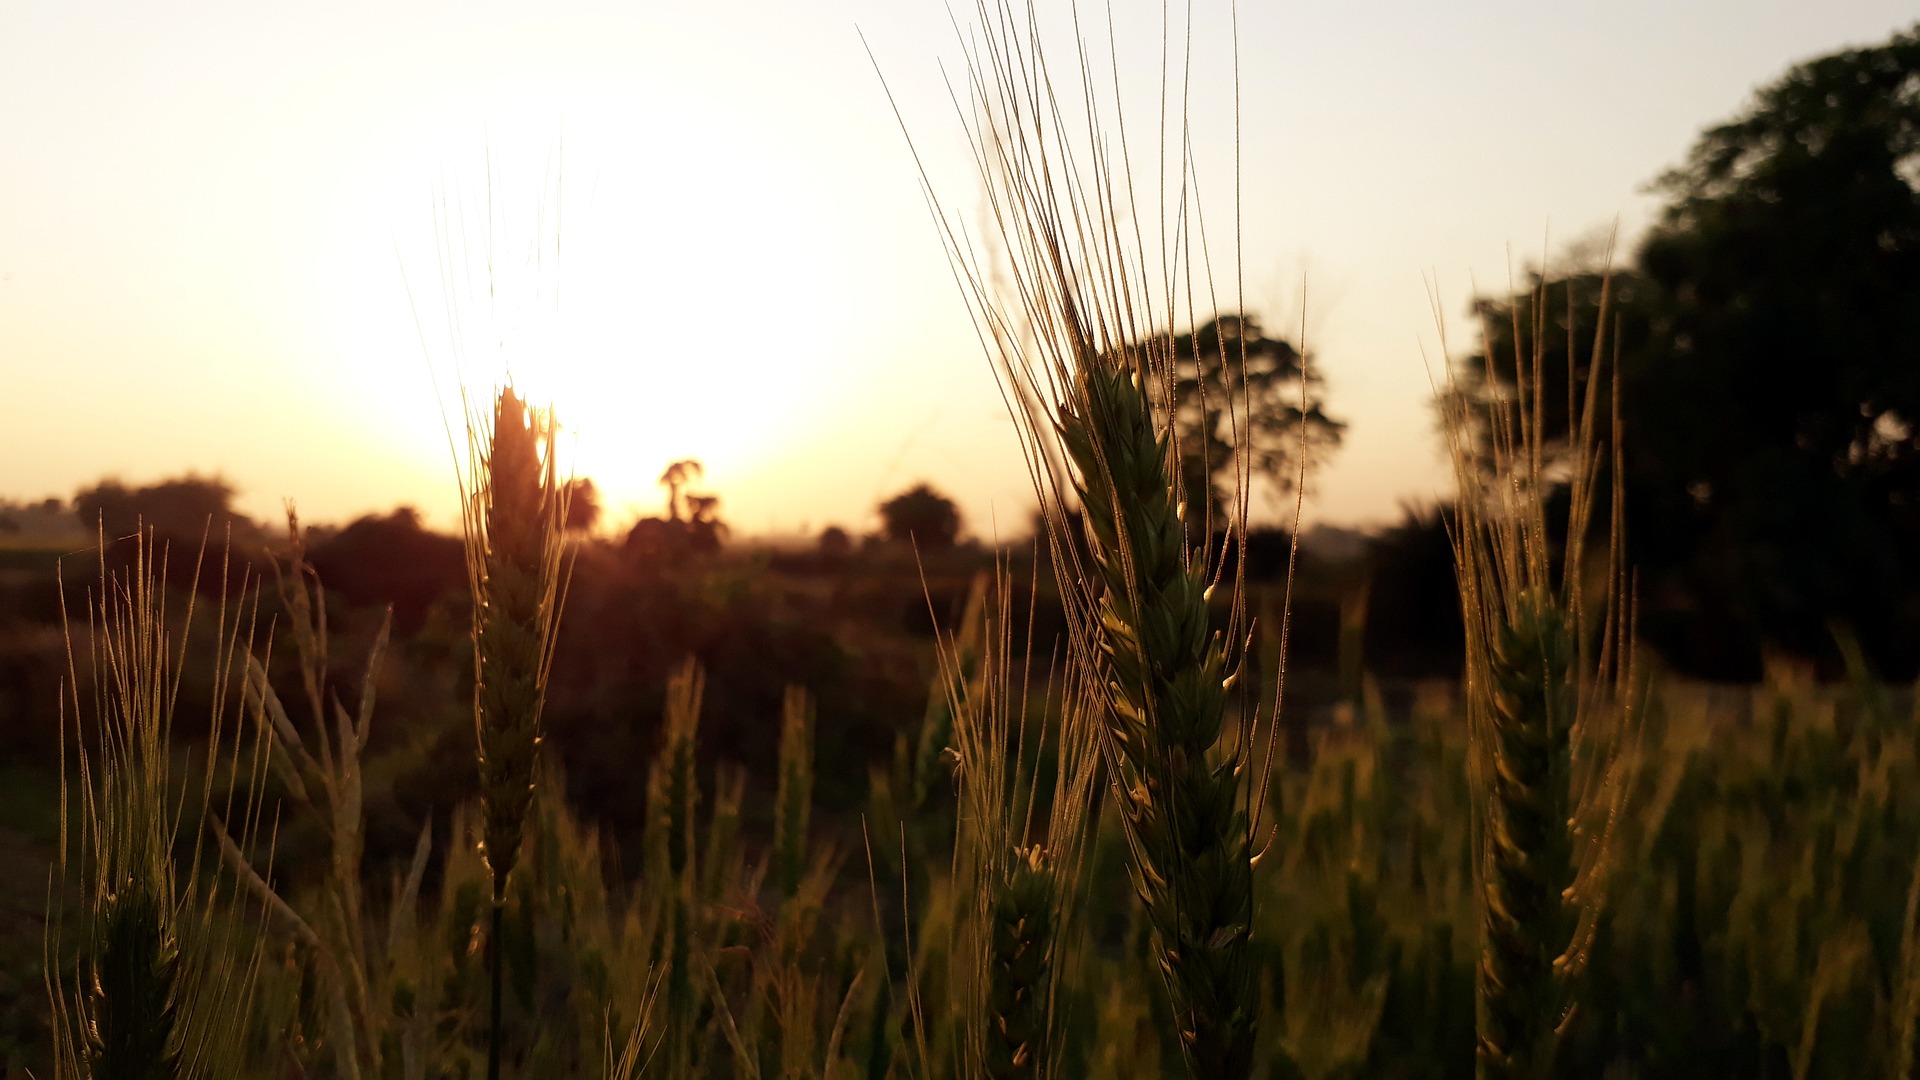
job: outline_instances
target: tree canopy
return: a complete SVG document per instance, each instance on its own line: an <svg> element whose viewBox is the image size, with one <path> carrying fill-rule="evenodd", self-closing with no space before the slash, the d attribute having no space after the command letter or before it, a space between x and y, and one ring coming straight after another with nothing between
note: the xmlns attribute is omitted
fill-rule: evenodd
<svg viewBox="0 0 1920 1080"><path fill-rule="evenodd" d="M1288 341L1267 337L1254 316L1218 315L1192 332L1171 338L1174 369L1172 404L1189 522L1203 522L1210 499L1216 530L1225 524L1221 514L1234 497L1236 453L1244 455L1243 468L1281 494L1292 490L1298 475L1303 424L1310 464L1339 441L1346 424L1328 416L1314 391L1320 380L1308 370L1307 358Z"/></svg>
<svg viewBox="0 0 1920 1080"><path fill-rule="evenodd" d="M1631 557L1643 572L1649 632L1669 653L1700 647L1699 627L1721 623L1737 634L1697 662L1718 674L1751 674L1764 647L1830 654L1838 626L1857 632L1888 674L1912 675L1920 647L1920 26L1876 47L1847 50L1800 65L1760 92L1743 115L1705 131L1683 164L1656 181L1668 204L1627 268L1613 273L1605 352L1619 357ZM1566 389L1583 387L1604 275L1590 268L1546 281L1544 308L1534 310L1531 295L1484 300L1488 352L1467 364L1463 386L1484 402L1500 400L1515 378L1516 341L1527 355L1538 332L1550 432L1564 432Z"/></svg>
<svg viewBox="0 0 1920 1080"><path fill-rule="evenodd" d="M913 543L925 550L952 548L958 537L961 521L957 506L948 498L923 483L880 504L879 511L882 518L884 535L890 540Z"/></svg>

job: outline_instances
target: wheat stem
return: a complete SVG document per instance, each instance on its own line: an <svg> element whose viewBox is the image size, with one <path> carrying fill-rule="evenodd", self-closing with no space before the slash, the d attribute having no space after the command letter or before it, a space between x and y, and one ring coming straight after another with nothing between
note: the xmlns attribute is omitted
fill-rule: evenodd
<svg viewBox="0 0 1920 1080"><path fill-rule="evenodd" d="M807 693L799 687L789 687L784 697L781 740L779 750L779 775L776 795L774 868L777 888L783 901L790 901L797 893L805 870L808 851L807 841L813 784L813 706Z"/></svg>

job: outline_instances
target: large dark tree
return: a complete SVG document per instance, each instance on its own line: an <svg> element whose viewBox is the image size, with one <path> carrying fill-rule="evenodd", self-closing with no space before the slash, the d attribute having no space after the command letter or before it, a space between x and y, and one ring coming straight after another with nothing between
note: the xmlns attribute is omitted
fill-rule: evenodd
<svg viewBox="0 0 1920 1080"><path fill-rule="evenodd" d="M962 524L958 508L950 499L923 483L880 504L878 509L882 519L884 535L890 540L913 543L924 549L942 549L952 547L957 539Z"/></svg>
<svg viewBox="0 0 1920 1080"><path fill-rule="evenodd" d="M1611 329L1618 332L1626 441L1630 552L1644 574L1649 631L1670 653L1719 674L1752 674L1763 646L1830 654L1836 626L1858 633L1889 674L1911 675L1920 659L1920 37L1919 26L1881 46L1845 51L1801 65L1761 92L1744 115L1705 132L1683 165L1657 181L1669 204L1637 253L1636 266L1615 277ZM1541 337L1550 400L1564 401L1568 301L1578 331L1574 370L1583 374L1601 279L1583 273L1551 283ZM1487 303L1494 385L1512 382L1514 298ZM1556 431L1564 425L1563 407L1545 418ZM1521 339L1530 342L1534 326L1523 316Z"/></svg>
<svg viewBox="0 0 1920 1080"><path fill-rule="evenodd" d="M1253 316L1220 315L1191 333L1177 335L1170 341L1175 362L1174 415L1190 524L1199 525L1211 499L1214 529L1222 529L1235 487L1236 451L1245 455L1242 467L1280 493L1290 492L1298 476L1302 433L1307 439L1309 465L1338 443L1346 424L1328 417L1313 390L1320 380L1307 369L1306 358L1288 341L1267 337Z"/></svg>
<svg viewBox="0 0 1920 1080"><path fill-rule="evenodd" d="M189 475L139 487L129 487L112 478L77 493L73 501L76 515L90 532L98 525L110 540L130 535L144 527L175 543L191 542L196 545L206 536L216 548L223 544L230 529L237 543L250 543L258 539L259 527L231 507L235 489L224 479Z"/></svg>
<svg viewBox="0 0 1920 1080"><path fill-rule="evenodd" d="M397 629L404 635L418 632L433 604L446 596L464 597L467 584L465 556L460 538L426 530L413 507L401 507L386 515L365 515L313 547L308 558L329 592L357 605L392 605Z"/></svg>

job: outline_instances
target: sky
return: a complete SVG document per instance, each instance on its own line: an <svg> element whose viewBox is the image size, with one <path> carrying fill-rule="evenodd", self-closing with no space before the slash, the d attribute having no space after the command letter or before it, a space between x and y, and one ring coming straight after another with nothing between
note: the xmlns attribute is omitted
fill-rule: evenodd
<svg viewBox="0 0 1920 1080"><path fill-rule="evenodd" d="M442 527L458 522L452 425L463 382L480 394L504 376L556 408L569 467L600 485L609 529L661 510L660 471L677 458L700 459L724 519L746 534L875 528L879 501L923 480L954 497L976 536L1021 534L1033 503L1012 425L932 222L909 135L935 197L960 225L978 223L981 193L946 80L960 75L972 9L916 0L505 2L168 3L0 0L0 374L10 408L0 428L0 498L64 497L107 476L141 484L190 472L225 477L245 511L269 520L291 499L310 522L413 506ZM1796 61L1885 38L1915 20L1910 2L1310 2L1239 5L1239 258L1214 250L1216 273L1272 331L1307 342L1330 413L1349 422L1343 445L1310 479L1309 522L1375 525L1446 493L1428 372L1472 343L1468 301L1548 255L1618 232L1626 252L1658 211L1647 184ZM1236 206L1233 24L1227 3L1193 0L1191 106L1200 203L1223 230ZM1113 0L1111 41L1121 109L1138 132L1156 124L1166 28L1161 4ZM1054 56L1072 51L1067 4L1037 2ZM1089 4L1100 55L1106 61L1106 11Z"/></svg>

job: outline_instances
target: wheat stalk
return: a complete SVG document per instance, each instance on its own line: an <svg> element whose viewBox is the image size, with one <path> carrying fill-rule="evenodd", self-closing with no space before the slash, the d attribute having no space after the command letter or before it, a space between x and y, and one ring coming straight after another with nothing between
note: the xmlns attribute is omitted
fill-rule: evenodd
<svg viewBox="0 0 1920 1080"><path fill-rule="evenodd" d="M484 851L496 905L504 901L507 879L515 865L534 790L535 757L540 741L540 719L560 606L562 501L556 475L553 426L527 409L510 387L499 392L490 423L472 433L481 485L468 499L465 536L472 593L476 675L475 714L484 826Z"/></svg>
<svg viewBox="0 0 1920 1080"><path fill-rule="evenodd" d="M1032 6L980 0L978 45L968 49L966 102L958 102L988 202L989 230L1009 256L1014 300L1002 298L971 240L933 200L937 225L1013 417L1048 527L1050 553L1089 683L1104 695L1100 743L1128 838L1135 887L1153 926L1154 950L1187 1066L1195 1076L1235 1080L1251 1071L1256 1001L1247 950L1252 924L1252 839L1273 752L1256 762L1246 714L1228 739L1229 699L1246 631L1243 581L1235 574L1226 633L1212 629L1208 558L1213 522L1188 522L1171 403L1182 360L1171 345L1178 322L1195 319L1196 300L1219 308L1196 198L1185 107L1166 99L1189 69L1174 69L1164 81L1160 161L1146 175L1161 183L1161 206L1138 205L1124 119L1104 116L1119 89L1103 87L1084 33L1076 41L1077 100L1056 91ZM1250 457L1238 458L1235 502L1220 522L1233 537L1244 536ZM1159 211L1159 262L1147 253L1142 223ZM1086 551L1073 534L1073 502L1081 506ZM1237 432L1244 428L1243 404L1234 400L1226 410ZM1229 371L1244 370L1244 354L1219 358ZM1189 546L1190 524L1202 544Z"/></svg>
<svg viewBox="0 0 1920 1080"><path fill-rule="evenodd" d="M678 1078L691 1074L695 1015L695 987L692 968L694 903L697 897L694 826L700 797L695 768L695 745L706 676L691 657L669 677L663 745L651 774L649 801L660 818L659 829L663 833L667 896L665 933L664 1018L667 1076Z"/></svg>
<svg viewBox="0 0 1920 1080"><path fill-rule="evenodd" d="M1568 816L1571 784L1572 631L1564 614L1542 596L1522 595L1508 621L1497 627L1485 674L1483 737L1490 741L1483 828L1483 926L1486 942L1479 973L1483 1011L1478 1045L1487 1074L1522 1077L1550 1076L1555 1033L1567 1009L1567 990L1554 968L1571 935L1569 896L1574 877Z"/></svg>
<svg viewBox="0 0 1920 1080"><path fill-rule="evenodd" d="M1032 615L1016 648L1011 589L1003 566L989 605L983 587L976 588L960 632L940 642L941 673L947 686L961 814L953 881L968 905L970 940L960 943L961 977L970 979L964 1075L985 1080L1027 1080L1058 1075L1060 1042L1057 1037L1056 990L1065 975L1069 937L1084 871L1099 743L1090 730L1096 707L1084 680L1088 665L1068 663L1063 691L1056 700L1052 678L1038 701L1031 694ZM1041 776L1028 760L1051 742L1056 767L1044 828L1036 820ZM1055 724L1030 738L1028 717L1036 710Z"/></svg>
<svg viewBox="0 0 1920 1080"><path fill-rule="evenodd" d="M263 739L249 760L240 750L247 723L262 718L238 690L250 655L258 595L243 583L237 601L227 593L224 562L210 674L213 692L205 771L194 818L186 816L193 792L178 790L173 775L173 718L186 662L185 634L176 649L164 594L168 560L148 530L131 537L132 555L125 571L109 572L105 537L99 543L99 590L88 601L83 665L75 642L82 632L61 603L68 650L67 691L62 697L62 750L59 867L83 880L89 893L81 929L81 970L71 984L60 966L66 913L56 905L48 922L46 979L53 1016L56 1077L153 1080L231 1074L241 1068L241 1031L231 1020L249 1012L261 951L229 933L247 927L229 878L203 868L203 820L216 826L220 817L245 819L244 837L255 839L263 818L259 808ZM193 822L190 855L176 864L184 820ZM80 807L79 829L69 830L69 791ZM188 594L196 591L207 552L203 543ZM196 622L191 602L182 619L188 629Z"/></svg>
<svg viewBox="0 0 1920 1080"><path fill-rule="evenodd" d="M508 386L496 395L490 417L468 418L469 468L462 481L465 552L472 599L475 666L474 708L483 821L482 851L491 884L492 924L489 949L492 987L488 1077L497 1080L500 1066L501 966L499 935L508 879L516 863L533 796L542 710L564 592L562 528L566 502L558 482L553 420L531 411Z"/></svg>
<svg viewBox="0 0 1920 1080"><path fill-rule="evenodd" d="M1251 837L1248 816L1240 801L1239 756L1215 754L1227 716L1228 648L1224 635L1210 628L1206 569L1186 548L1175 484L1166 467L1168 436L1154 426L1150 401L1131 372L1088 356L1072 404L1059 423L1074 471L1102 587L1096 609L1105 672L1110 679L1106 717L1119 797L1132 843L1136 887L1152 921L1158 961L1169 989L1180 1037L1196 1076L1241 1077L1250 1070L1254 1022L1247 948L1252 922Z"/></svg>
<svg viewBox="0 0 1920 1080"><path fill-rule="evenodd" d="M1477 974L1479 1075L1528 1079L1553 1075L1555 1055L1582 1002L1582 980L1602 912L1603 887L1616 846L1614 829L1637 759L1631 744L1639 712L1631 595L1624 562L1617 367L1611 380L1610 445L1602 448L1602 388L1608 385L1606 348L1607 291L1603 289L1583 401L1577 399L1576 350L1568 340L1568 425L1563 461L1556 461L1544 416L1545 284L1533 300L1531 326L1523 328L1516 303L1512 328L1516 382L1512 398L1476 402L1459 389L1445 396L1448 442L1460 492L1460 518L1453 540L1466 637L1466 681L1473 751L1469 771L1476 798L1476 866L1484 942ZM1596 610L1583 581L1597 492L1610 466L1613 478L1605 519L1604 576ZM1561 566L1554 565L1547 501L1563 473L1569 488ZM1471 441L1481 431L1491 443L1491 464L1484 463Z"/></svg>
<svg viewBox="0 0 1920 1080"><path fill-rule="evenodd" d="M799 687L787 687L783 701L773 858L776 886L783 900L790 900L798 893L808 858L808 832L813 784L813 705L807 692Z"/></svg>

